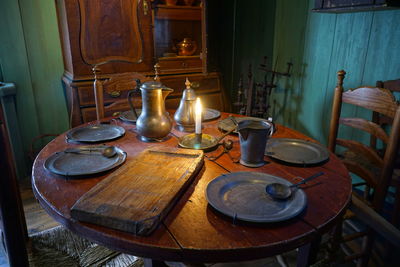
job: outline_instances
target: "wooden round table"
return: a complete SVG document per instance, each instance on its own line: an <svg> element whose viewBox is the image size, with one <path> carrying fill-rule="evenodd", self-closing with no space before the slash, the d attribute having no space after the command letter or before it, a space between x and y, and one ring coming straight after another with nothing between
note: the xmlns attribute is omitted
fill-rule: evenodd
<svg viewBox="0 0 400 267"><path fill-rule="evenodd" d="M80 222L71 218L70 209L78 199L100 181L109 175L112 170L95 177L80 179L67 179L44 170L43 165L47 157L58 151L79 145L65 142L65 134L62 134L47 145L39 154L34 163L32 175L32 183L34 194L44 208L52 217L74 233L115 250L150 259L145 263L153 263L157 260L166 261L201 262L225 262L257 259L282 253L300 247L300 257L298 257L298 265L306 265L310 262L321 235L331 229L344 211L350 200L351 192L351 181L347 170L337 157L331 153L328 162L317 166L307 167L292 166L274 161L268 157L264 159L270 163L258 168L248 168L232 161L226 153L214 162L206 158L219 154L222 148L206 153L205 163L198 175L159 226L150 236L143 237L93 224ZM326 174L322 178L309 182L306 190L307 200L307 207L302 213L294 218L284 222L264 224L258 224L235 221L217 212L210 207L205 196L205 189L210 181L221 174L239 171L256 171L282 177L293 182L296 176L306 177L322 171ZM170 139L160 143L144 143L139 140L135 131L135 125L118 121L117 124L125 128L126 132L124 136L106 144L118 146L127 153L127 161L148 147L161 145L175 147L179 144L176 137L186 134L173 128ZM278 124L277 129L272 138L283 137L313 141L305 135ZM203 123L203 132L215 136L222 135L217 126L219 120L229 116L223 113L218 120ZM240 152L238 137L234 134L227 137L235 142L231 153L232 157L238 157Z"/></svg>

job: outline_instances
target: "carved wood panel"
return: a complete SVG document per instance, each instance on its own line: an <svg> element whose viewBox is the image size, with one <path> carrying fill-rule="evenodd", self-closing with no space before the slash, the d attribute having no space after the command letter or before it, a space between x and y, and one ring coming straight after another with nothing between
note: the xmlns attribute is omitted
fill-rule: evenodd
<svg viewBox="0 0 400 267"><path fill-rule="evenodd" d="M107 61L125 61L135 63L140 63L143 59L143 40L139 29L138 12L138 0L110 1L112 0L79 0L79 4L81 20L80 39L82 58L87 64L94 65Z"/></svg>

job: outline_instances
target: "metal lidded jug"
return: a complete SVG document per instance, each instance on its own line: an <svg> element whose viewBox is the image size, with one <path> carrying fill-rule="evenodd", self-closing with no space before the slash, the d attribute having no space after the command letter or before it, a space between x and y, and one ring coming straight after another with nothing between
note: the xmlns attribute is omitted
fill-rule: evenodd
<svg viewBox="0 0 400 267"><path fill-rule="evenodd" d="M180 131L189 132L193 132L195 124L195 109L196 95L194 89L192 89L190 81L186 78L185 84L186 88L183 92L180 102L179 106L174 115L174 118L177 124Z"/></svg>
<svg viewBox="0 0 400 267"><path fill-rule="evenodd" d="M174 90L161 84L158 80L157 70L155 80L143 83L140 88L142 97L142 111L136 122L136 128L141 140L145 142L162 141L170 132L172 128L172 121L165 109L165 100L168 94L170 94Z"/></svg>

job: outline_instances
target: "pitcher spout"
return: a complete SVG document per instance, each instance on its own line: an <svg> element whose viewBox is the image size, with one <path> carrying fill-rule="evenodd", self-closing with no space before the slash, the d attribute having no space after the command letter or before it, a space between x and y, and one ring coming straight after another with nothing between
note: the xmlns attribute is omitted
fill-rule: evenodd
<svg viewBox="0 0 400 267"><path fill-rule="evenodd" d="M238 129L239 134L241 135L244 140L247 140L249 132L249 128L240 128L242 129Z"/></svg>
<svg viewBox="0 0 400 267"><path fill-rule="evenodd" d="M165 87L163 88L162 89L162 96L164 100L165 100L168 95L174 91L172 88L169 88Z"/></svg>

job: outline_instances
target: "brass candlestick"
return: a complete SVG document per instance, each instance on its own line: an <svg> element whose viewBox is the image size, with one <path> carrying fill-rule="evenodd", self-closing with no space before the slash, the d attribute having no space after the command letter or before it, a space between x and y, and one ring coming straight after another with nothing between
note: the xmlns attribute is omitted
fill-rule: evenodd
<svg viewBox="0 0 400 267"><path fill-rule="evenodd" d="M183 136L179 139L179 146L184 148L200 150L210 151L214 149L218 146L218 143L220 140L210 135L202 133L200 134L191 133Z"/></svg>
<svg viewBox="0 0 400 267"><path fill-rule="evenodd" d="M193 133L185 135L179 138L178 143L180 147L191 149L196 149L200 150L209 151L213 150L219 145L220 141L228 135L235 131L237 127L233 127L232 129L224 133L224 134L217 138L207 134L202 133L198 134Z"/></svg>

